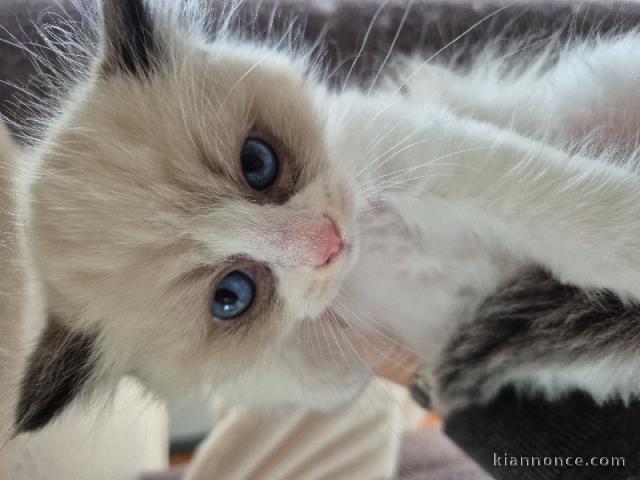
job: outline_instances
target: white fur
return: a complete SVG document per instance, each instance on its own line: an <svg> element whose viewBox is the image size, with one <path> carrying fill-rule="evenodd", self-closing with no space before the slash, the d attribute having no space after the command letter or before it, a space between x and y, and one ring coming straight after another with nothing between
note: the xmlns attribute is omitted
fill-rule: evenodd
<svg viewBox="0 0 640 480"><path fill-rule="evenodd" d="M575 45L563 52L557 65L547 69L537 63L518 75L500 72L500 67L488 68L481 62L463 75L445 67L411 62L407 77L408 99L366 98L354 91L347 102L340 98L341 115L351 116L354 128L344 133L342 148L353 153L367 152L353 169L374 186L376 208L365 215L362 254L345 287L343 303L349 306L344 315L359 314L361 321L381 325L405 339L427 362L434 361L452 330L473 319L474 307L526 264L546 266L559 279L586 289L607 288L634 302L640 299L639 254L640 187L636 167L637 132L640 127L640 106L634 93L640 81L640 35L632 33L619 37ZM618 395L628 398L640 391L640 378L629 374L633 359L610 361L594 354L593 364L560 366L523 374L528 383L554 394L577 385L601 399Z"/></svg>

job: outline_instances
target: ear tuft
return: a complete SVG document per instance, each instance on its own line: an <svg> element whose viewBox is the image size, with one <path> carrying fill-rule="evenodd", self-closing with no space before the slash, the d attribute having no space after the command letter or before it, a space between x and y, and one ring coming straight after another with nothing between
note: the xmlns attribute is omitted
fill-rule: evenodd
<svg viewBox="0 0 640 480"><path fill-rule="evenodd" d="M42 428L63 411L82 390L95 370L95 360L94 356L95 336L85 334L75 333L55 320L50 320L40 339L37 347L29 359L25 376L22 382L16 417L16 433L30 432Z"/></svg>
<svg viewBox="0 0 640 480"><path fill-rule="evenodd" d="M155 37L152 18L145 4L145 0L102 0L103 24L103 44L104 48L103 69L106 74L123 73L141 77L147 76L153 69L158 48L157 41Z"/></svg>

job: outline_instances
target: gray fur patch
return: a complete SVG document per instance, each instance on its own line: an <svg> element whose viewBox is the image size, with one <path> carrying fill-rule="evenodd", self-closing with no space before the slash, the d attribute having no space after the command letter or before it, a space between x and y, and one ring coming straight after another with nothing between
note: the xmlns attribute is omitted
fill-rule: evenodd
<svg viewBox="0 0 640 480"><path fill-rule="evenodd" d="M610 354L636 354L640 346L640 307L625 305L614 293L605 291L591 297L580 289L560 283L543 270L535 268L525 272L485 301L480 307L473 322L463 327L446 348L437 367L430 376L432 393L437 397L436 403L460 406L473 401L487 400L497 379L504 378L510 371L523 366L564 364L601 357Z"/></svg>
<svg viewBox="0 0 640 480"><path fill-rule="evenodd" d="M154 33L153 22L143 0L103 0L103 5L105 58L103 68L106 73L120 72L140 77L145 77L152 71L159 48Z"/></svg>
<svg viewBox="0 0 640 480"><path fill-rule="evenodd" d="M50 321L42 336L36 349L31 355L21 389L16 415L16 433L35 431L43 427L60 414L83 389L93 373L95 366L93 356L95 336L79 333L74 333L54 319Z"/></svg>

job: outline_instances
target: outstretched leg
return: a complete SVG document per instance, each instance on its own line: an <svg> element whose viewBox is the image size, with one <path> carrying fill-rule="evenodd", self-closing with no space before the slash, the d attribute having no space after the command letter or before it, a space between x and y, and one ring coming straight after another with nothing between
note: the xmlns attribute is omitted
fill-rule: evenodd
<svg viewBox="0 0 640 480"><path fill-rule="evenodd" d="M579 388L589 392L595 399L601 401L616 394L628 399L634 393L640 379L637 346L640 342L640 308L624 305L614 294L604 293L592 298L577 288L560 284L541 269L530 269L485 301L479 308L474 321L459 330L444 349L438 364L422 372L422 388L429 397L434 409L446 413L469 404L490 400L502 386L513 383L553 396L565 393L570 388Z"/></svg>
<svg viewBox="0 0 640 480"><path fill-rule="evenodd" d="M394 99L362 97L349 99L353 108L345 109L345 101L339 107L347 124L358 128L338 130L334 136L342 142L337 150L355 160L354 171L390 202L394 198L413 199L408 214L419 229L421 220L432 218L446 210L450 213L442 219L443 225L462 226L482 244L507 253L527 264L544 265L559 280L585 288L608 289L640 299L640 179L633 170L602 159L565 151L483 122L461 118L444 109L417 107L411 102ZM444 241L455 241L449 227L423 232L429 237L446 237Z"/></svg>

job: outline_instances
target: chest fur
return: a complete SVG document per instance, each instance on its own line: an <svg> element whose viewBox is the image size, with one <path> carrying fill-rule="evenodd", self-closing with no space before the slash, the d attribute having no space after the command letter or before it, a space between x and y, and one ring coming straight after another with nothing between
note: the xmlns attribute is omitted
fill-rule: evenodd
<svg viewBox="0 0 640 480"><path fill-rule="evenodd" d="M362 246L358 262L345 283L342 296L363 323L384 329L409 340L416 351L423 352L426 344L436 349L444 343L454 329L462 323L471 320L475 309L479 303L516 272L520 265L511 257L488 245L466 226L453 209L434 199L425 198L417 199L389 196L374 207L362 221Z"/></svg>

